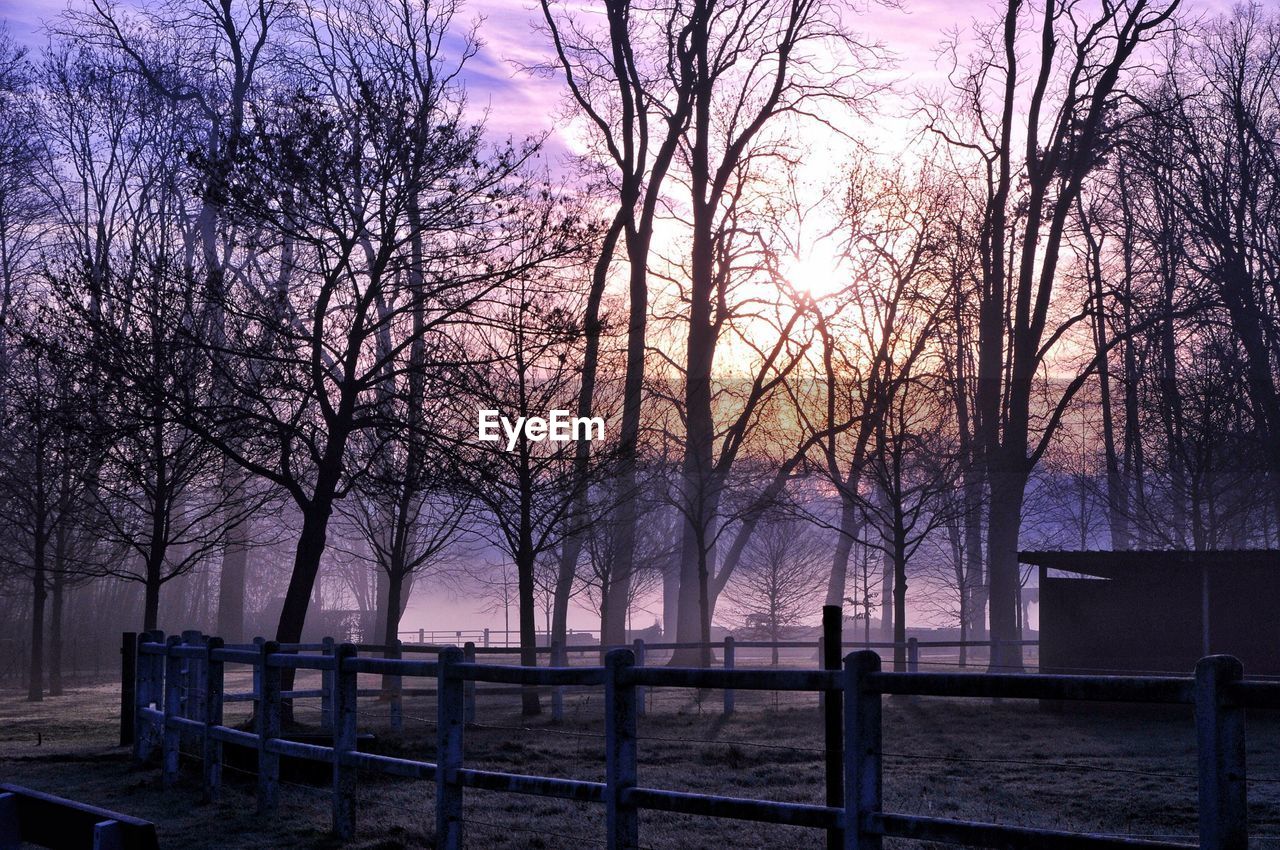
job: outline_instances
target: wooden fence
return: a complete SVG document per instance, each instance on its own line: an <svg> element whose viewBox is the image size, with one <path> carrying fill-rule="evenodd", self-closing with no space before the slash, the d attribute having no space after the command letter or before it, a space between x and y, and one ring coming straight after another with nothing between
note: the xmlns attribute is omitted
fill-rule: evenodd
<svg viewBox="0 0 1280 850"><path fill-rule="evenodd" d="M159 850L154 824L130 816L16 785L0 784L0 850L19 850L23 847L37 846L62 850Z"/></svg>
<svg viewBox="0 0 1280 850"><path fill-rule="evenodd" d="M632 649L609 650L603 666L527 667L476 663L455 646L441 649L434 660L362 657L350 643L334 647L331 654L313 654L267 641L252 649L224 647L218 638L187 640L148 633L137 643L134 755L142 761L159 746L165 786L178 782L180 738L191 735L201 751L203 796L216 799L221 784L222 744L239 743L257 751L257 805L264 815L277 809L281 756L325 762L332 769L332 826L337 835L350 838L356 829L355 791L358 770L435 781L437 848L463 847L463 797L468 788L599 803L605 807L607 847L636 848L640 843L638 811L651 810L826 829L829 846L875 850L886 836L993 847L1060 848L1185 847L1190 845L1117 836L1074 833L887 812L883 810L881 702L884 695L1150 703L1194 706L1198 751L1200 847L1206 850L1245 850L1247 843L1244 712L1247 707L1280 708L1280 682L1244 681L1240 661L1228 656L1211 656L1198 662L1193 677L1066 675L881 671L881 658L867 649L847 654L840 669L706 669L638 666ZM828 709L838 704L840 723L826 729L826 750L839 769L828 773L828 805L802 804L689 793L643 786L637 773L637 725L642 687L815 692L825 695ZM550 687L577 686L604 690L605 782L595 782L473 769L464 765L469 690L477 683ZM357 675L362 673L434 680L437 697L437 761L429 762L357 751ZM287 740L281 734L281 702L305 693L281 691L285 669L321 671L332 714L332 742L327 747ZM253 733L223 725L225 665L252 665L256 680Z"/></svg>
<svg viewBox="0 0 1280 850"><path fill-rule="evenodd" d="M649 654L707 647L714 654L718 652L723 669L736 669L739 649L798 649L814 651L819 659L825 658L824 641L738 641L729 636L707 645L699 643L647 643L636 638L631 645L636 666L644 666ZM833 644L838 641L844 649L904 649L906 671L917 672L922 664L929 664L923 650L949 649L994 648L993 641L920 641L913 637L902 643L843 641L833 632ZM133 720L136 633L124 633L122 643L121 746L131 745L133 739ZM384 687L358 690L357 697L380 697L388 703L389 724L394 731L403 730L403 701L406 696L436 696L434 687L404 688L401 676L388 675ZM534 649L535 654L549 656L550 666L569 667L573 656L599 655L602 664L609 648L583 645L563 645L558 643ZM375 644L355 644L359 654L376 653L389 659L418 654L437 655L446 646L433 644L414 644L397 641L395 645ZM320 699L321 724L327 728L332 720L331 673L324 672L320 689L290 691L285 697ZM484 647L468 641L463 647L464 661L473 662L482 656L511 656L519 653L519 649L495 646ZM337 644L331 637L319 643L281 645L281 651L332 655ZM562 721L566 686L552 688L551 711L553 721ZM260 688L259 677L255 670L254 689L248 692L223 693L223 702L248 702L256 699ZM722 690L722 714L727 717L735 712L736 698L733 687ZM466 689L467 722L474 722L476 715L476 687L471 682ZM197 631L183 632L183 642L198 643L206 639ZM643 717L646 709L644 688L639 688L638 710ZM260 637L240 648L258 648L266 641ZM510 694L509 690L494 688L486 692L491 695ZM1009 642L1024 646L1038 646L1037 640ZM840 653L831 660L838 667ZM966 665L961 660L956 666L963 670Z"/></svg>

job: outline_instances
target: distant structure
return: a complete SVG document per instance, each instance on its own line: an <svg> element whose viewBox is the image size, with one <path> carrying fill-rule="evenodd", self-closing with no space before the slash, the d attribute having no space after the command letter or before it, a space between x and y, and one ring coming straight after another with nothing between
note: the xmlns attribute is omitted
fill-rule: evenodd
<svg viewBox="0 0 1280 850"><path fill-rule="evenodd" d="M1276 607L1280 597L1280 550L1138 551L1027 551L1019 553L1020 562L1039 567L1039 650L1041 671L1048 673L1145 672L1189 673L1199 657L1224 653L1241 658L1247 675L1280 675L1280 620Z"/></svg>
<svg viewBox="0 0 1280 850"><path fill-rule="evenodd" d="M354 609L324 609L313 606L308 611L301 639L303 643L316 643L327 637L332 637L339 642L350 641L371 643L381 641L383 636L374 634L373 622L375 614ZM274 638L284 602L283 596L270 598L260 611L247 613L245 626L247 635Z"/></svg>

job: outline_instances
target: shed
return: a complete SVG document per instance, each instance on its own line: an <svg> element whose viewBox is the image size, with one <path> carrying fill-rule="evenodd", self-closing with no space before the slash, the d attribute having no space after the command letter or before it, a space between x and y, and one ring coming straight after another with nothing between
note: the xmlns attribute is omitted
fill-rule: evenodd
<svg viewBox="0 0 1280 850"><path fill-rule="evenodd" d="M1198 659L1209 654L1231 654L1241 659L1247 675L1280 675L1280 550L1144 550L1140 551L1027 551L1019 553L1020 562L1039 567L1039 650L1041 671L1060 673L1121 672L1190 673Z"/></svg>

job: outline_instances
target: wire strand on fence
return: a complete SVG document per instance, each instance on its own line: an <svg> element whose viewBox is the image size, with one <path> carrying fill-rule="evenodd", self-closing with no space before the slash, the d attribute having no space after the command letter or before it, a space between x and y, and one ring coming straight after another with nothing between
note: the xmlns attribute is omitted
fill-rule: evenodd
<svg viewBox="0 0 1280 850"><path fill-rule="evenodd" d="M1197 779L1196 775L1187 773L1157 772L1129 768L1111 767L1080 763L1037 760L952 756L925 754L882 752L882 757L909 760L917 760L1041 767L1094 771L1127 774L1155 778Z"/></svg>

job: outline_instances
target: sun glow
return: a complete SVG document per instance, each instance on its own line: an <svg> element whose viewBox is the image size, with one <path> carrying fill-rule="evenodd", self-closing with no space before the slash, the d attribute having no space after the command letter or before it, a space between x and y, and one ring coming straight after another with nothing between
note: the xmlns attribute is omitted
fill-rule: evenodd
<svg viewBox="0 0 1280 850"><path fill-rule="evenodd" d="M800 256L793 256L782 263L781 271L787 283L797 291L818 298L830 295L840 290L848 285L848 272L839 256L816 250Z"/></svg>

